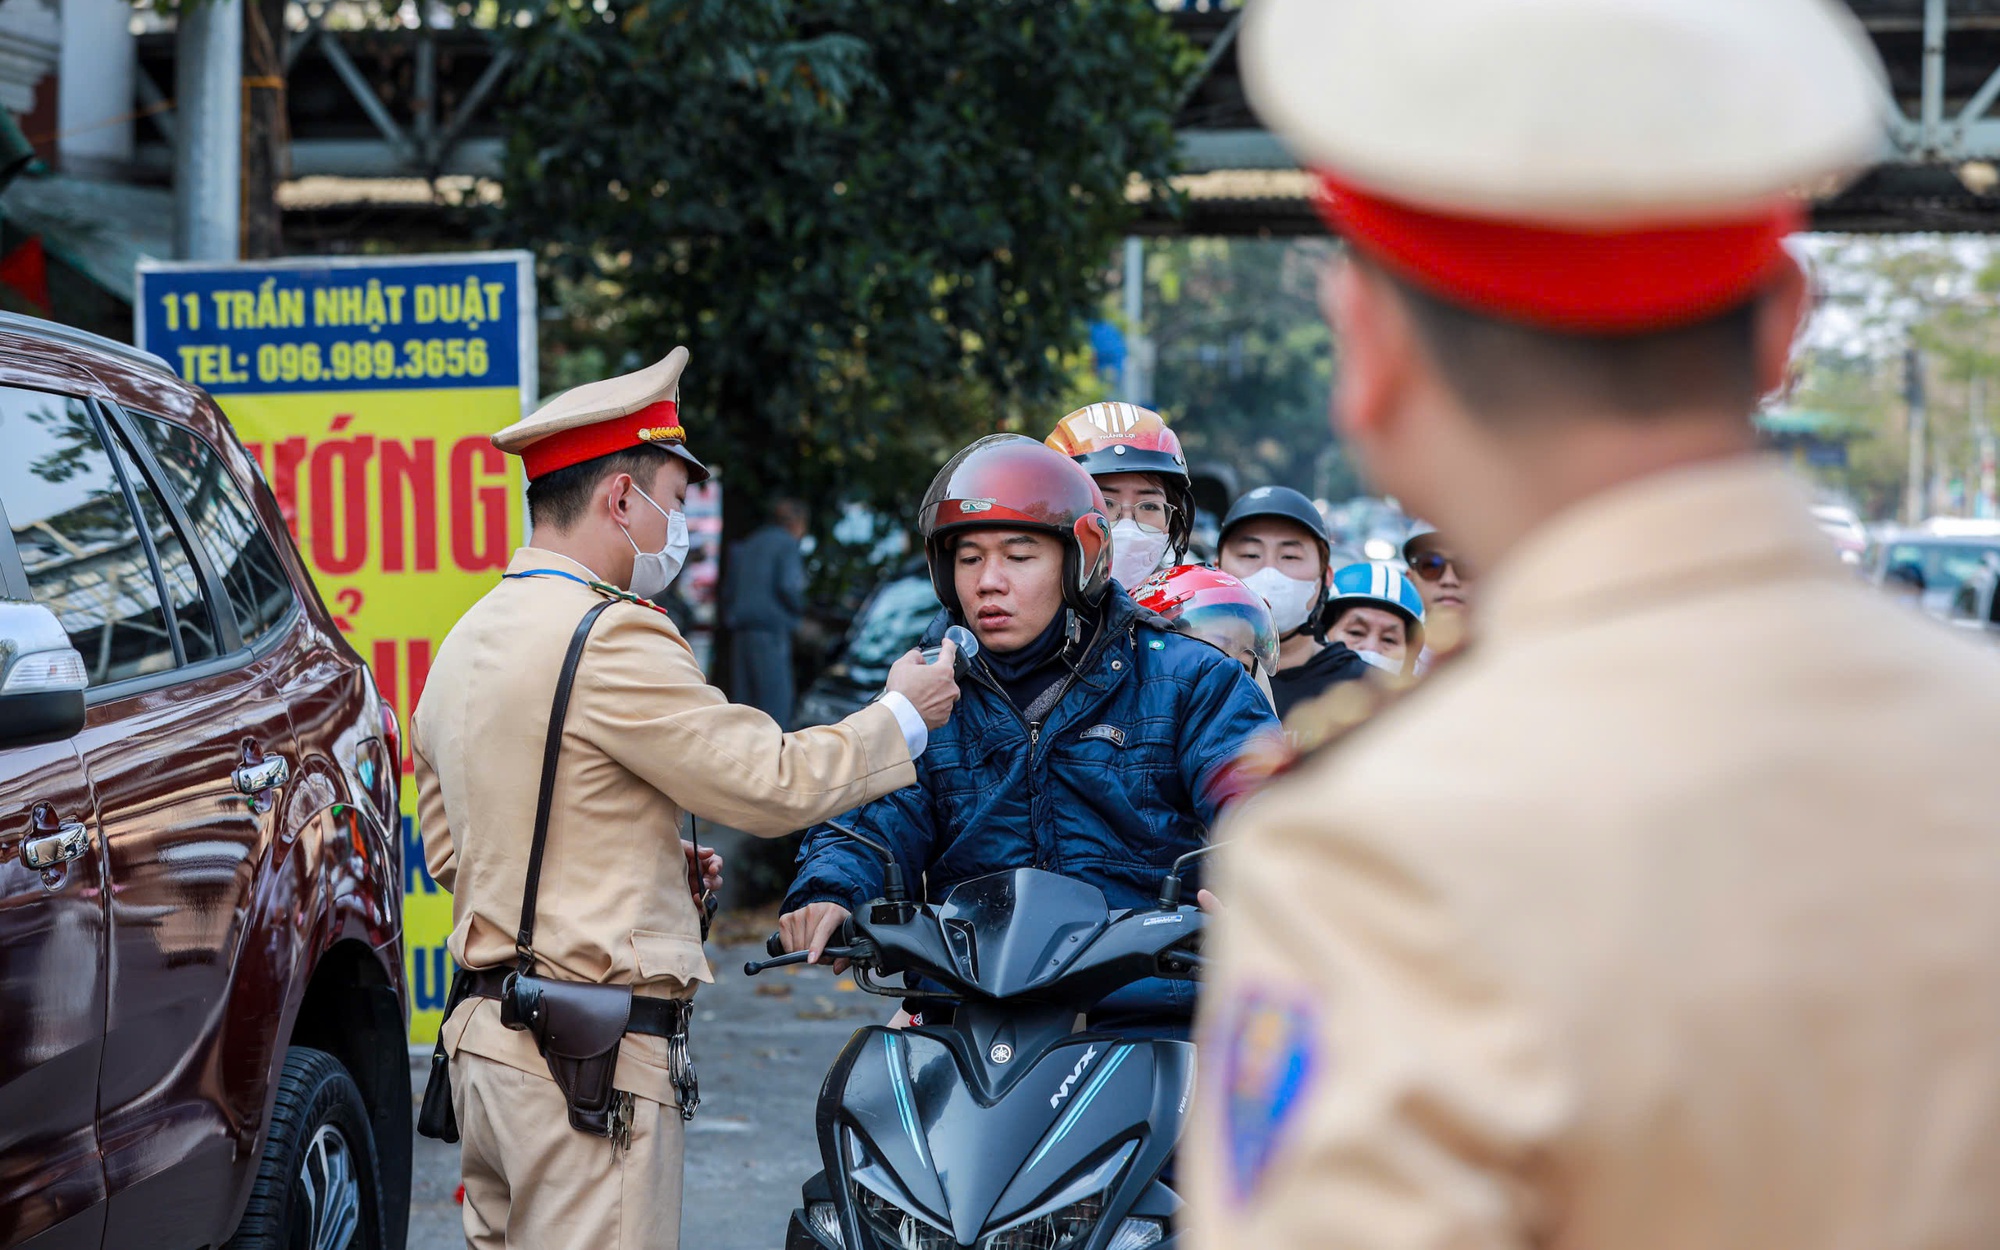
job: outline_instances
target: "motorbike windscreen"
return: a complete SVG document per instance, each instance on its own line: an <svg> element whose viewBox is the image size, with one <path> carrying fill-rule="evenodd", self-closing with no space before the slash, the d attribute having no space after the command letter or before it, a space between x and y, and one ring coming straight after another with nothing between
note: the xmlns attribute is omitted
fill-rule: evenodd
<svg viewBox="0 0 2000 1250"><path fill-rule="evenodd" d="M1034 869L1019 869L973 879L954 887L936 913L962 979L997 998L1018 994L1054 980L1108 923L1109 908L1098 888L1074 879Z"/></svg>

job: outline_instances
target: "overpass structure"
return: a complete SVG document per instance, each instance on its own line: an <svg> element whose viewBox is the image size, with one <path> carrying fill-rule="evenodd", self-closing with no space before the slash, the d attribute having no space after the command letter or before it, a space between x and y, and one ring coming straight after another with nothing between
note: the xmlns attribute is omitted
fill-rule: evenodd
<svg viewBox="0 0 2000 1250"><path fill-rule="evenodd" d="M291 34L285 51L292 175L297 182L286 200L288 234L338 230L359 215L375 229L453 234L450 198L425 192L440 185L472 190L499 173L504 131L499 108L512 60L487 31L466 27L336 32L319 19ZM1889 136L1877 164L1851 187L1814 197L1813 218L1820 229L1860 231L2000 231L2000 0L1846 0L1879 50L1890 74L1882 100ZM1291 235L1320 232L1307 198L1308 180L1274 137L1260 126L1245 102L1235 51L1241 8L1221 0L1187 0L1170 17L1205 57L1176 117L1183 168L1179 206L1150 206L1141 229L1152 234ZM135 152L141 169L163 177L169 168L173 117L161 85L174 83L172 36L155 34L140 41L137 81L140 106L148 110ZM400 186L400 195L369 191Z"/></svg>

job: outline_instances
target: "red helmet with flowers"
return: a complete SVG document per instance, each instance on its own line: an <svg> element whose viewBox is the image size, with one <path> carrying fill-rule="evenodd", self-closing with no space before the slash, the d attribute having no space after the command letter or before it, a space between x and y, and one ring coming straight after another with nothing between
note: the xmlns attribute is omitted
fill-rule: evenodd
<svg viewBox="0 0 2000 1250"><path fill-rule="evenodd" d="M1010 529L1051 534L1065 546L1063 592L1066 604L1078 610L1093 610L1102 600L1110 582L1110 525L1101 493L1090 476L1069 459L1032 439L1018 434L996 434L982 438L956 454L936 475L923 501L919 522L932 581L940 601L955 614L962 614L953 576L953 538L970 529Z"/></svg>
<svg viewBox="0 0 2000 1250"><path fill-rule="evenodd" d="M1064 417L1045 441L1048 446L1075 460L1093 477L1127 472L1152 474L1160 478L1170 512L1165 528L1175 555L1184 554L1192 533L1195 506L1187 461L1179 439L1156 411L1125 402L1101 402L1081 408Z"/></svg>
<svg viewBox="0 0 2000 1250"><path fill-rule="evenodd" d="M1158 572L1133 593L1137 605L1166 619L1174 631L1209 643L1254 671L1259 669L1268 675L1276 671L1280 639L1270 611L1263 598L1229 574L1205 566L1183 565Z"/></svg>

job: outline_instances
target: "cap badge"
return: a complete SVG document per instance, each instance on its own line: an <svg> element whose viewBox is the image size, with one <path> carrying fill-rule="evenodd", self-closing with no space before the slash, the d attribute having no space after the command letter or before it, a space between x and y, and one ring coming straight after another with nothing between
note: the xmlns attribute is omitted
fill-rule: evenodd
<svg viewBox="0 0 2000 1250"><path fill-rule="evenodd" d="M961 514L986 512L992 509L995 500L958 500L958 507Z"/></svg>
<svg viewBox="0 0 2000 1250"><path fill-rule="evenodd" d="M686 442L684 427L678 423L671 425L640 428L635 434L638 439L645 442Z"/></svg>

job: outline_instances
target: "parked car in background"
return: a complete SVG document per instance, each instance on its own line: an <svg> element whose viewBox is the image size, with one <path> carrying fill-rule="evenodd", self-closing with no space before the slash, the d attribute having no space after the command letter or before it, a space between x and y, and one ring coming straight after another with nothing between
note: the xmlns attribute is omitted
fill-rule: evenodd
<svg viewBox="0 0 2000 1250"><path fill-rule="evenodd" d="M862 604L830 662L799 700L793 728L837 722L865 705L883 689L890 666L917 643L941 607L921 556L905 561L892 576L877 586Z"/></svg>
<svg viewBox="0 0 2000 1250"><path fill-rule="evenodd" d="M1949 616L1962 584L1993 562L2000 561L2000 526L1992 529L1946 527L1944 531L1928 526L1890 531L1880 536L1871 569L1871 578L1881 584L1898 567L1914 569L1922 580L1922 605L1927 612L1940 617Z"/></svg>
<svg viewBox="0 0 2000 1250"><path fill-rule="evenodd" d="M1852 509L1841 505L1828 504L1815 506L1812 511L1816 525L1831 539L1842 562L1851 566L1858 566L1862 563L1869 544L1868 532Z"/></svg>
<svg viewBox="0 0 2000 1250"><path fill-rule="evenodd" d="M49 323L0 315L0 990L0 1244L57 1248L338 1247L398 1250L408 1221L411 1107L400 930L399 732L367 669L331 623L258 472L209 398L146 353Z"/></svg>

